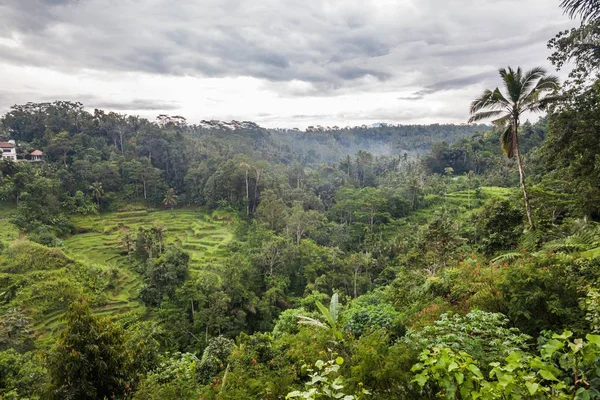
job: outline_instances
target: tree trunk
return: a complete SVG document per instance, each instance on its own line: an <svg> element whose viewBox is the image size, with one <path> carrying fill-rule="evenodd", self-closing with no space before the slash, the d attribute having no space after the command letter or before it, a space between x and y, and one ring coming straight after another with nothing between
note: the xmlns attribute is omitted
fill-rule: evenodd
<svg viewBox="0 0 600 400"><path fill-rule="evenodd" d="M526 187L525 178L525 174L523 168L522 161L519 149L518 138L518 122L513 123L513 139L515 155L517 162L519 172L520 180L520 185L522 189L524 198L526 213L530 229L530 230L534 230L535 228L532 216L532 212L528 192Z"/></svg>
<svg viewBox="0 0 600 400"><path fill-rule="evenodd" d="M254 201L252 209L252 210L253 215L256 211L256 207L257 207L259 193L258 190L260 178L260 170L257 168L255 168L256 176L255 188L254 193Z"/></svg>
<svg viewBox="0 0 600 400"><path fill-rule="evenodd" d="M249 191L248 170L249 169L246 169L245 177L246 191L246 204L247 202L246 210L246 214L249 215L250 213Z"/></svg>
<svg viewBox="0 0 600 400"><path fill-rule="evenodd" d="M361 267L356 268L355 266L354 271L354 291L354 298L357 298L357 281L358 275L360 268Z"/></svg>

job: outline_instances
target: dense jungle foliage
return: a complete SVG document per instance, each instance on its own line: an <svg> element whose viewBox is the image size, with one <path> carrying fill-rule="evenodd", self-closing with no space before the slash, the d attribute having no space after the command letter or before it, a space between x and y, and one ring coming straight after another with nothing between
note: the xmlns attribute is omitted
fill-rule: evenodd
<svg viewBox="0 0 600 400"><path fill-rule="evenodd" d="M82 104L64 101L16 105L1 118L0 135L16 142L20 162L0 161L0 399L600 399L600 87L597 33L600 22L591 1L563 1L566 12L585 17L581 27L558 35L548 43L557 69L574 64L569 80L561 85L543 70L500 69L499 89L487 91L471 105L472 122L495 117L494 125L452 125L309 128L305 131L264 129L250 122L188 124L182 117L162 115L155 121L99 110L87 111ZM35 148L46 154L43 163L24 160ZM532 124L520 112L547 112Z"/></svg>

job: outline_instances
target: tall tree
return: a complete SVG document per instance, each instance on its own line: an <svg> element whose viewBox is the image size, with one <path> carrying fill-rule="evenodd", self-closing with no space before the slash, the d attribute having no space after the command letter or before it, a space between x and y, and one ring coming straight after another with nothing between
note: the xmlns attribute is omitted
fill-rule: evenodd
<svg viewBox="0 0 600 400"><path fill-rule="evenodd" d="M521 114L528 112L538 112L543 111L546 105L558 97L552 94L559 88L559 82L557 76L547 75L545 68L537 67L525 72L520 67L514 70L510 66L506 69L502 68L499 71L504 88L502 92L498 87L493 90L485 90L483 94L471 103L470 112L471 116L468 122L474 122L496 117L493 123L502 129L501 140L503 150L509 158L516 158L520 177L520 183L523 193L527 218L531 231L535 227L533 222L529 195L526 187L525 178L518 141L518 131Z"/></svg>

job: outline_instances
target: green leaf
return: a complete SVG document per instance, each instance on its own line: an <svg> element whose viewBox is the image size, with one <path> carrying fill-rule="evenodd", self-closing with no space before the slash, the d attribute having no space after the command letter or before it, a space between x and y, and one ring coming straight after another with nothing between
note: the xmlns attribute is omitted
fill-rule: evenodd
<svg viewBox="0 0 600 400"><path fill-rule="evenodd" d="M498 381L502 387L505 387L514 382L514 378L512 375L508 374L500 373L501 374L497 374Z"/></svg>
<svg viewBox="0 0 600 400"><path fill-rule="evenodd" d="M575 339L573 343L569 343L569 346L572 352L575 353L579 352L583 346L584 345L583 340L578 338L579 339Z"/></svg>
<svg viewBox="0 0 600 400"><path fill-rule="evenodd" d="M599 347L600 347L600 335L588 334L587 333L586 338L588 341L589 342Z"/></svg>
<svg viewBox="0 0 600 400"><path fill-rule="evenodd" d="M455 374L455 376L456 380L459 385L463 385L462 384L464 381L464 374L461 372L459 372Z"/></svg>
<svg viewBox="0 0 600 400"><path fill-rule="evenodd" d="M566 330L565 331L564 329L563 334L559 335L560 334L554 334L553 337L555 339L567 340L568 339L573 335L573 332Z"/></svg>
<svg viewBox="0 0 600 400"><path fill-rule="evenodd" d="M529 392L529 394L533 396L538 390L539 388L539 384L537 383L525 382L525 386L526 386Z"/></svg>
<svg viewBox="0 0 600 400"><path fill-rule="evenodd" d="M286 399L293 398L297 397L302 396L302 392L296 390L296 391L291 392L286 395Z"/></svg>
<svg viewBox="0 0 600 400"><path fill-rule="evenodd" d="M564 347L564 343L558 340L554 339L552 339L547 342L543 347L541 351L542 355L547 358L549 358L557 351L563 348Z"/></svg>
<svg viewBox="0 0 600 400"><path fill-rule="evenodd" d="M413 381L417 382L421 388L424 387L428 380L428 376L425 374L419 374L414 377Z"/></svg>
<svg viewBox="0 0 600 400"><path fill-rule="evenodd" d="M483 375L478 367L474 364L469 364L467 367L467 369L477 377L481 379L483 379Z"/></svg>
<svg viewBox="0 0 600 400"><path fill-rule="evenodd" d="M541 370L539 371L540 377L541 375L543 379L553 381L559 381L553 373L547 370Z"/></svg>
<svg viewBox="0 0 600 400"><path fill-rule="evenodd" d="M334 293L331 298L329 312L330 310L331 321L332 319L333 324L336 324L338 320L339 308L339 303L338 294Z"/></svg>
<svg viewBox="0 0 600 400"><path fill-rule="evenodd" d="M452 372L454 370L459 368L458 364L454 361L452 361L448 367L448 372Z"/></svg>
<svg viewBox="0 0 600 400"><path fill-rule="evenodd" d="M589 400L590 398L590 392L586 389L582 387L577 390L577 391L574 398L578 400Z"/></svg>

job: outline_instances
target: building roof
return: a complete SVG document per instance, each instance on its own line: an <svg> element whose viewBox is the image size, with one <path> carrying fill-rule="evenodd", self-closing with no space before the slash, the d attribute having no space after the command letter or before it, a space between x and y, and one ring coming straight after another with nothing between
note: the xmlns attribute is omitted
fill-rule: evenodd
<svg viewBox="0 0 600 400"><path fill-rule="evenodd" d="M41 151L36 149L37 150L32 151L29 155L34 156L42 156L45 154Z"/></svg>
<svg viewBox="0 0 600 400"><path fill-rule="evenodd" d="M16 147L11 143L5 142L0 142L0 148L12 148Z"/></svg>

